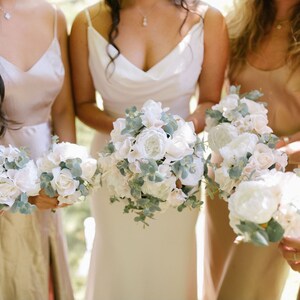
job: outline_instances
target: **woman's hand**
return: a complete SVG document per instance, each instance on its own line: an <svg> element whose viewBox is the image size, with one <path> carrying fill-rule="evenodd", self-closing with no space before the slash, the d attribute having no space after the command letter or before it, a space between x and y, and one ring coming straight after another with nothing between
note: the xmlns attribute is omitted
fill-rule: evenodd
<svg viewBox="0 0 300 300"><path fill-rule="evenodd" d="M287 262L294 271L300 272L300 238L296 239L297 238L283 238L279 245L279 249L283 256L287 261Z"/></svg>
<svg viewBox="0 0 300 300"><path fill-rule="evenodd" d="M56 197L52 197L54 198L47 196L42 190L39 195L35 196L31 196L28 201L32 204L37 206L38 208L42 210L49 209L54 209L58 208L58 204L59 202Z"/></svg>

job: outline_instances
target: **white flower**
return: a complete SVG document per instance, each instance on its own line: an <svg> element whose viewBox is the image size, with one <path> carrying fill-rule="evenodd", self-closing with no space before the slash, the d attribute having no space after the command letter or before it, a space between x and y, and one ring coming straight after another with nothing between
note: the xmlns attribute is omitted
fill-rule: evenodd
<svg viewBox="0 0 300 300"><path fill-rule="evenodd" d="M281 171L285 171L284 170L288 163L288 158L287 154L277 149L273 151L275 157L276 165L276 169Z"/></svg>
<svg viewBox="0 0 300 300"><path fill-rule="evenodd" d="M239 96L236 94L230 94L223 98L222 98L220 102L212 107L213 110L218 110L223 113L224 117L226 114L226 113L238 107Z"/></svg>
<svg viewBox="0 0 300 300"><path fill-rule="evenodd" d="M48 172L46 173L50 173L53 171L51 170L55 168L59 165L56 163L54 163L51 159L50 161L46 155L45 157L41 157L37 159L36 163L38 168L39 173Z"/></svg>
<svg viewBox="0 0 300 300"><path fill-rule="evenodd" d="M206 123L205 130L206 131L208 132L210 129L218 125L218 121L216 119L209 116L206 116L205 123Z"/></svg>
<svg viewBox="0 0 300 300"><path fill-rule="evenodd" d="M163 126L164 124L165 126L165 122L161 120L161 115L162 117L163 110L161 106L162 105L160 102L156 102L153 100L149 100L147 101L146 101L141 109L142 114L141 116L143 125L147 127L147 128L156 127L158 128Z"/></svg>
<svg viewBox="0 0 300 300"><path fill-rule="evenodd" d="M247 105L249 114L251 115L256 114L267 115L267 110L262 103L256 102L252 100L246 99L248 98L244 98L240 100L241 103L245 103Z"/></svg>
<svg viewBox="0 0 300 300"><path fill-rule="evenodd" d="M187 195L180 189L176 188L170 193L167 199L167 202L173 207L177 207L186 201L187 197Z"/></svg>
<svg viewBox="0 0 300 300"><path fill-rule="evenodd" d="M216 170L214 174L215 178L214 177L215 182L219 184L220 190L224 191L225 193L230 194L236 183L235 180L231 179L228 173L228 169L224 166L221 167L217 169Z"/></svg>
<svg viewBox="0 0 300 300"><path fill-rule="evenodd" d="M93 177L94 176L97 169L97 162L95 159L91 158L88 158L84 160L80 165L82 171L82 175L81 177L86 180L90 181Z"/></svg>
<svg viewBox="0 0 300 300"><path fill-rule="evenodd" d="M10 206L12 206L15 200L21 193L19 189L14 183L11 179L4 177L3 174L0 177L0 204L4 204Z"/></svg>
<svg viewBox="0 0 300 300"><path fill-rule="evenodd" d="M166 152L167 136L165 132L162 129L158 128L154 128L148 129L146 128L138 135L136 139L136 143L133 147L134 151L135 151L140 154L140 158L149 159L159 160L163 158L164 157Z"/></svg>
<svg viewBox="0 0 300 300"><path fill-rule="evenodd" d="M194 126L192 122L186 122L182 119L177 119L178 129L174 132L173 137L173 139L180 139L186 142L187 144L192 145L195 143L197 138L196 137L195 130Z"/></svg>
<svg viewBox="0 0 300 300"><path fill-rule="evenodd" d="M250 117L251 125L254 130L260 135L272 133L273 132L271 128L267 126L268 122L268 120L267 115L257 114L251 114Z"/></svg>
<svg viewBox="0 0 300 300"><path fill-rule="evenodd" d="M57 144L53 144L53 148L51 152L47 156L49 160L55 164L57 166L61 163L59 162L65 161L68 159L72 159L79 158L82 160L88 159L89 155L87 148L79 145L66 142L62 142Z"/></svg>
<svg viewBox="0 0 300 300"><path fill-rule="evenodd" d="M75 191L73 194L64 196L59 195L58 198L59 203L62 204L73 204L77 202L82 198L81 193L80 191Z"/></svg>
<svg viewBox="0 0 300 300"><path fill-rule="evenodd" d="M273 150L266 145L261 143L260 143L255 146L255 148L253 154L250 158L249 163L253 163L255 167L256 168L260 170L267 169L271 167L271 166L275 164L275 158Z"/></svg>
<svg viewBox="0 0 300 300"><path fill-rule="evenodd" d="M53 175L53 179L51 182L51 184L54 190L56 190L59 195L64 196L72 195L75 192L79 185L79 181L75 180L72 175L69 169L62 169L59 167L52 170Z"/></svg>
<svg viewBox="0 0 300 300"><path fill-rule="evenodd" d="M183 179L181 176L179 178L182 184L185 185L190 186L194 186L198 185L203 175L204 170L204 166L202 158L193 157L193 163L192 172L189 172L187 177Z"/></svg>
<svg viewBox="0 0 300 300"><path fill-rule="evenodd" d="M220 148L224 147L226 145L239 135L238 134L236 127L228 123L222 123L214 127L209 131L208 136L208 140L209 146L212 150L213 151L218 152Z"/></svg>
<svg viewBox="0 0 300 300"><path fill-rule="evenodd" d="M129 139L129 137L127 138L121 142L118 142L114 144L116 150L114 153L114 154L118 160L120 160L124 159L128 157L133 145L134 138L130 137Z"/></svg>
<svg viewBox="0 0 300 300"><path fill-rule="evenodd" d="M117 164L118 162L114 154L108 155L99 154L98 162L98 166L101 172L104 172L110 169L111 167L112 166Z"/></svg>
<svg viewBox="0 0 300 300"><path fill-rule="evenodd" d="M130 176L123 176L120 172L115 165L111 165L111 166L102 176L102 181L106 188L108 189L110 196L114 196L122 198L132 198L132 196L130 192L130 188L128 183L130 178L128 177Z"/></svg>
<svg viewBox="0 0 300 300"><path fill-rule="evenodd" d="M121 134L122 130L125 129L126 125L126 120L123 118L118 118L117 120L113 122L113 129L110 134L112 142L115 144L119 142L123 142L129 135L130 134Z"/></svg>
<svg viewBox="0 0 300 300"><path fill-rule="evenodd" d="M276 210L279 204L280 196L280 190L278 185L271 185L267 182L263 180L256 181L245 181L240 183L233 194L228 199L229 205L229 209L233 215L237 218L241 220L245 220L259 224L261 224L269 222Z"/></svg>
<svg viewBox="0 0 300 300"><path fill-rule="evenodd" d="M36 166L32 160L31 160L21 169L11 169L7 171L7 175L12 179L15 185L21 192L26 193L30 196L38 195L40 189L39 186L39 179Z"/></svg>
<svg viewBox="0 0 300 300"><path fill-rule="evenodd" d="M248 152L249 153L253 153L254 150L257 143L258 143L258 139L257 135L249 133L243 133L233 140L228 144L219 150L220 153L222 157L223 157L227 164L234 164L235 160L239 158L246 157Z"/></svg>
<svg viewBox="0 0 300 300"><path fill-rule="evenodd" d="M147 179L145 179L145 181L142 187L142 193L147 194L160 199L163 200L167 200L171 192L176 186L176 178L174 177L169 177L171 178L167 178L161 182L154 182Z"/></svg>

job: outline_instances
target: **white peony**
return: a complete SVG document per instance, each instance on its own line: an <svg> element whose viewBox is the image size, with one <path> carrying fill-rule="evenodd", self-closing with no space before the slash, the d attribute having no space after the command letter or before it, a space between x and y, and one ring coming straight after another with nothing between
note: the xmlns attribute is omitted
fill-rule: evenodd
<svg viewBox="0 0 300 300"><path fill-rule="evenodd" d="M246 157L248 152L249 153L253 153L254 150L257 143L258 143L258 139L257 135L249 133L243 133L233 140L228 144L219 150L219 152L227 164L234 164L235 160L239 158Z"/></svg>
<svg viewBox="0 0 300 300"><path fill-rule="evenodd" d="M143 125L147 127L148 128L154 127L158 128L163 126L164 124L165 126L165 122L161 120L161 117L164 110L162 109L162 105L160 102L156 102L153 100L150 100L146 101L141 109L142 114L141 116Z"/></svg>
<svg viewBox="0 0 300 300"><path fill-rule="evenodd" d="M132 149L134 138L130 137L130 139L128 136L128 138L122 141L123 142L118 142L114 144L116 150L114 153L117 159L122 160L128 157L130 152Z"/></svg>
<svg viewBox="0 0 300 300"><path fill-rule="evenodd" d="M267 115L259 114L253 114L251 115L250 116L250 120L252 128L259 134L261 135L265 134L269 134L273 132L271 128L268 125L267 127L268 121Z"/></svg>
<svg viewBox="0 0 300 300"><path fill-rule="evenodd" d="M229 209L233 215L237 218L241 220L245 220L259 224L263 224L269 222L276 210L279 204L281 194L278 185L270 185L269 182L262 180L256 181L245 181L240 183L233 194L228 199L229 205Z"/></svg>
<svg viewBox="0 0 300 300"><path fill-rule="evenodd" d="M57 198L60 204L73 204L79 201L80 201L80 200L82 196L81 197L81 192L79 191L75 191L73 194L64 196L59 195L58 198Z"/></svg>
<svg viewBox="0 0 300 300"><path fill-rule="evenodd" d="M5 176L1 175L0 178L0 204L4 204L10 206L12 206L15 200L21 193L18 187L16 187L13 181Z"/></svg>
<svg viewBox="0 0 300 300"><path fill-rule="evenodd" d="M37 159L36 163L38 168L39 173L48 172L46 173L50 173L53 171L51 170L55 168L59 165L58 164L53 162L53 160L49 160L47 156L43 157L41 157Z"/></svg>
<svg viewBox="0 0 300 300"><path fill-rule="evenodd" d="M94 176L97 169L97 162L96 160L92 158L87 158L89 159L84 160L80 165L82 172L82 173L81 177L86 180L90 181L93 177Z"/></svg>
<svg viewBox="0 0 300 300"><path fill-rule="evenodd" d="M110 134L112 142L114 143L114 145L119 142L123 142L129 135L130 134L123 134L121 133L124 128L125 130L126 125L126 121L124 118L120 118L113 122L113 129Z"/></svg>
<svg viewBox="0 0 300 300"><path fill-rule="evenodd" d="M209 146L212 150L213 151L218 152L220 148L224 147L226 145L239 135L238 134L237 128L228 123L222 123L211 129L208 134L208 142Z"/></svg>
<svg viewBox="0 0 300 300"><path fill-rule="evenodd" d="M213 110L218 110L221 112L226 114L228 112L238 107L239 96L236 94L230 94L223 98L222 98L220 102L212 107Z"/></svg>
<svg viewBox="0 0 300 300"><path fill-rule="evenodd" d="M158 198L162 200L167 200L172 190L175 189L176 185L176 178L174 177L169 177L171 178L167 178L161 182L154 182L147 179L145 179L145 181L142 187L142 191L144 194L148 194L154 197Z"/></svg>
<svg viewBox="0 0 300 300"><path fill-rule="evenodd" d="M197 138L196 137L195 130L194 126L192 122L186 122L182 119L177 119L178 129L174 132L173 137L173 139L181 139L187 143L187 144L192 145L195 143Z"/></svg>
<svg viewBox="0 0 300 300"><path fill-rule="evenodd" d="M276 161L275 158L273 149L270 148L265 144L260 143L256 145L253 153L249 160L250 165L252 163L255 167L256 168L260 170L267 169L274 165Z"/></svg>
<svg viewBox="0 0 300 300"><path fill-rule="evenodd" d="M241 103L245 103L247 105L249 114L253 115L254 114L268 115L267 114L268 112L264 105L262 103L253 101L246 98L242 98L240 101Z"/></svg>
<svg viewBox="0 0 300 300"><path fill-rule="evenodd" d="M148 129L146 128L137 136L135 145L133 147L134 151L140 155L140 158L149 159L159 160L163 158L164 158L166 152L167 136L165 132L162 129L158 128L154 128Z"/></svg>
<svg viewBox="0 0 300 300"><path fill-rule="evenodd" d="M188 143L179 136L175 137L177 138L168 139L167 141L166 148L166 160L169 161L176 161L180 160L185 156L193 154L194 150L190 147Z"/></svg>
<svg viewBox="0 0 300 300"><path fill-rule="evenodd" d="M62 196L66 196L71 195L75 192L79 185L79 181L75 180L72 175L69 169L62 169L59 167L52 170L53 178L51 182L52 188L57 191L58 194Z"/></svg>

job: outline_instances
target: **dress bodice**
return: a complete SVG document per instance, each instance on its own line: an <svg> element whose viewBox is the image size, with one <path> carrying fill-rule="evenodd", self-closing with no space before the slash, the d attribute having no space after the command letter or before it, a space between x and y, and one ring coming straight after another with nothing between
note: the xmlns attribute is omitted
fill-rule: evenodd
<svg viewBox="0 0 300 300"><path fill-rule="evenodd" d="M5 97L3 103L3 110L8 120L14 121L9 124L4 136L0 138L0 145L6 145L10 144L19 147L23 147L27 149L30 155L34 158L40 156L43 152L47 151L50 145L52 132L51 127L51 108L63 85L65 71L61 57L60 47L56 32L56 14L55 12L54 32L54 36L48 48L39 59L35 62L31 68L25 71L21 69L0 55L0 73L3 79L5 86Z"/></svg>
<svg viewBox="0 0 300 300"><path fill-rule="evenodd" d="M251 90L256 89L263 93L261 100L267 104L269 124L274 131L275 134L279 136L288 136L300 130L300 123L299 119L300 109L300 71L299 69L291 73L291 69L286 65L283 66L274 70L266 71L258 69L253 66L249 63L246 63L242 70L233 78L232 83L241 85L241 92L247 92Z"/></svg>
<svg viewBox="0 0 300 300"><path fill-rule="evenodd" d="M121 54L115 59L113 68L109 65L110 61L107 51L107 49L113 58L118 51L111 45L96 31L91 22L88 11L87 10L88 30L89 65L95 88L100 93L103 100L104 109L108 115L116 117L124 115L125 109L133 105L140 107L146 100L151 99L162 102L164 107L169 107L172 113L175 113L185 117L189 114L189 101L195 92L198 80L202 67L204 50L203 39L203 19L207 6L203 10L203 14L198 23L194 25L172 51L146 72L137 67ZM109 72L113 69L112 73Z"/></svg>

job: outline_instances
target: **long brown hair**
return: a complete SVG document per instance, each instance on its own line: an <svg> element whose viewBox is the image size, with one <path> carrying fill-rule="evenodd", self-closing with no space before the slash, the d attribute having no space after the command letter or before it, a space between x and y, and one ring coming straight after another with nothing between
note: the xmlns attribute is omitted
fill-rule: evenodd
<svg viewBox="0 0 300 300"><path fill-rule="evenodd" d="M5 95L5 87L4 82L0 74L0 136L1 138L4 134L7 127L8 121L5 116L2 108Z"/></svg>
<svg viewBox="0 0 300 300"><path fill-rule="evenodd" d="M248 54L255 51L259 47L260 43L264 37L270 30L274 24L277 10L274 0L236 0L234 8L227 16L227 20L231 46L231 62L229 72L230 77L244 65ZM292 9L292 13L290 19L290 23L291 29L289 37L289 43L285 61L290 65L292 70L294 70L300 66L300 0Z"/></svg>
<svg viewBox="0 0 300 300"><path fill-rule="evenodd" d="M111 27L108 36L108 41L110 45L114 46L114 47L117 51L116 55L112 56L109 52L107 47L107 53L110 58L110 62L108 66L107 67L107 72L108 68L112 63L114 70L114 62L116 58L120 55L120 51L118 47L116 46L115 41L119 33L118 28L120 21L121 0L105 0L105 4L110 8L110 12L112 21ZM180 8L182 8L186 11L186 15L182 24L180 28L180 31L185 22L187 18L190 11L190 7L196 7L200 0L195 0L188 4L187 0L171 0L174 5Z"/></svg>

